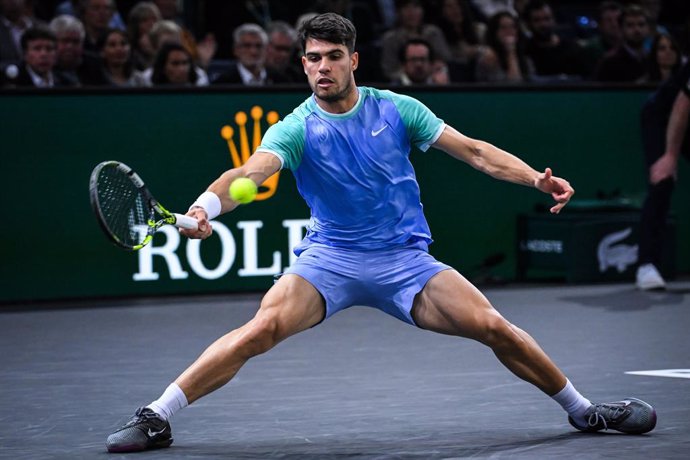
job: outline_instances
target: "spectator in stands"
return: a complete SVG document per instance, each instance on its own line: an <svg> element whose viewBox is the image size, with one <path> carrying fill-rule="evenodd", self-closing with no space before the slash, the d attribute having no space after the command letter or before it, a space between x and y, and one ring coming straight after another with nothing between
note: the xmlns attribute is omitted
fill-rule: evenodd
<svg viewBox="0 0 690 460"><path fill-rule="evenodd" d="M19 64L22 58L21 36L27 30L33 27L39 26L40 22L27 13L25 0L0 0L0 67L4 67L10 64Z"/></svg>
<svg viewBox="0 0 690 460"><path fill-rule="evenodd" d="M376 3L380 16L381 26L382 30L386 30L390 29L394 27L397 19L395 8L395 0L377 0Z"/></svg>
<svg viewBox="0 0 690 460"><path fill-rule="evenodd" d="M4 72L0 77L0 87L12 88L19 87L49 88L63 86L70 86L70 82L65 80L53 71L57 61L57 39L51 30L43 26L31 28L25 31L20 40L23 56L23 60L18 64L11 64L6 67Z"/></svg>
<svg viewBox="0 0 690 460"><path fill-rule="evenodd" d="M235 0L231 1L223 1L207 2L204 19L207 29L214 34L218 42L217 59L230 59L234 57L234 51L233 32L243 24L253 23L265 28L273 21L280 20L293 24L301 12L305 12L308 6L313 4L315 0L260 0Z"/></svg>
<svg viewBox="0 0 690 460"><path fill-rule="evenodd" d="M179 3L177 0L153 0L159 9L163 19L175 22L181 29L181 42L192 56L194 63L203 69L208 69L210 63L216 53L218 46L214 34L206 34L203 40L197 42L195 36L188 28L180 16Z"/></svg>
<svg viewBox="0 0 690 460"><path fill-rule="evenodd" d="M622 5L616 1L605 0L601 2L598 8L597 23L597 34L583 43L583 49L586 71L588 76L592 76L599 62L603 57L606 54L617 48L622 42L622 34L620 26L620 19L623 9Z"/></svg>
<svg viewBox="0 0 690 460"><path fill-rule="evenodd" d="M161 20L154 24L149 34L149 39L157 54L164 44L173 42L184 45L182 41L182 29L175 22L168 20ZM205 86L209 85L209 80L206 71L199 66L193 63L193 69L197 76L195 83L196 86ZM152 67L140 72L148 85L152 85Z"/></svg>
<svg viewBox="0 0 690 460"><path fill-rule="evenodd" d="M84 25L86 34L84 44L85 53L98 56L100 52L98 46L103 35L109 30L111 21L116 11L115 0L81 0L79 6L79 16Z"/></svg>
<svg viewBox="0 0 690 460"><path fill-rule="evenodd" d="M450 53L448 45L441 30L438 26L424 22L424 10L420 0L396 0L396 7L398 24L395 28L386 32L382 38L381 63L383 75L390 81L400 77L402 64L399 59L399 50L410 38L422 38L431 44L436 56L445 61L449 60Z"/></svg>
<svg viewBox="0 0 690 460"><path fill-rule="evenodd" d="M669 30L663 25L658 22L662 7L662 0L635 0L634 3L641 7L646 12L649 23L650 34L648 36L645 42L645 48L649 54L651 50L652 46L656 34L670 34Z"/></svg>
<svg viewBox="0 0 690 460"><path fill-rule="evenodd" d="M149 34L155 23L162 19L161 13L155 3L147 1L143 1L136 4L130 11L128 16L127 29L129 38L132 48L132 58L135 69L142 71L152 67L155 56L155 49L151 42Z"/></svg>
<svg viewBox="0 0 690 460"><path fill-rule="evenodd" d="M125 31L117 29L108 29L101 38L98 44L102 63L100 75L90 84L118 87L130 87L145 86L146 82L140 73L134 69L131 52L131 48L128 36Z"/></svg>
<svg viewBox="0 0 690 460"><path fill-rule="evenodd" d="M297 40L297 32L291 25L283 21L275 21L268 24L267 31L268 41L266 49L266 57L265 64L267 69L274 73L283 75L286 81L293 82L301 82L306 83L307 81L298 57L297 52L298 45Z"/></svg>
<svg viewBox="0 0 690 460"><path fill-rule="evenodd" d="M438 24L441 29L448 44L450 53L449 62L459 64L470 66L475 62L485 35L485 26L482 22L475 21L469 4L467 0L443 0L441 4L441 9Z"/></svg>
<svg viewBox="0 0 690 460"><path fill-rule="evenodd" d="M437 61L431 46L426 40L419 38L411 38L401 47L399 59L403 63L402 70L399 77L391 82L394 84L406 86L415 85L441 85L449 83L448 74L447 70L444 70L444 63Z"/></svg>
<svg viewBox="0 0 690 460"><path fill-rule="evenodd" d="M668 33L658 33L654 38L648 59L648 73L639 81L649 83L662 83L666 81L678 71L683 64L680 49L674 38Z"/></svg>
<svg viewBox="0 0 690 460"><path fill-rule="evenodd" d="M605 82L633 82L643 77L647 70L647 55L644 44L650 33L649 22L645 11L636 5L630 5L624 8L620 18L620 22L623 40L620 46L606 55L601 61L596 72L596 79Z"/></svg>
<svg viewBox="0 0 690 460"><path fill-rule="evenodd" d="M580 79L587 73L584 65L582 48L574 41L555 33L557 25L552 8L546 0L531 0L525 7L523 11L523 19L528 28L531 35L526 44L526 53L534 65L536 75L543 78L560 80L576 78Z"/></svg>
<svg viewBox="0 0 690 460"><path fill-rule="evenodd" d="M157 54L153 67L152 80L153 85L170 85L193 86L196 84L197 75L193 67L193 59L186 47L179 43L173 42L168 42L163 45Z"/></svg>
<svg viewBox="0 0 690 460"><path fill-rule="evenodd" d="M514 7L514 0L471 0L474 7L480 16L479 19L487 23L494 15L500 12L509 12L515 17L520 17Z"/></svg>
<svg viewBox="0 0 690 460"><path fill-rule="evenodd" d="M240 84L250 86L263 86L278 83L289 83L288 79L283 75L276 73L272 69L267 69L265 65L268 36L262 27L257 24L248 23L240 26L234 31L234 51L237 59L236 63L214 81L215 84Z"/></svg>
<svg viewBox="0 0 690 460"><path fill-rule="evenodd" d="M54 16L64 15L68 15L76 17L81 17L83 8L84 0L65 0L58 4L55 8ZM108 28L112 28L124 30L126 25L114 4L114 11L108 24Z"/></svg>
<svg viewBox="0 0 690 460"><path fill-rule="evenodd" d="M59 15L51 21L49 26L52 32L56 35L57 41L57 64L54 70L57 73L61 74L64 79L70 81L75 86L79 86L92 75L94 70L98 68L100 64L97 60L93 59L87 62L83 54L83 46L85 34L83 24L75 17L68 15Z"/></svg>
<svg viewBox="0 0 690 460"><path fill-rule="evenodd" d="M382 27L383 17L379 10L379 6L377 2L372 2L344 0L314 0L313 5L308 9L318 14L323 14L329 12L335 13L347 18L354 24L357 30L357 40L359 52L361 52L364 45L368 45L379 39ZM367 65L363 61L361 64Z"/></svg>
<svg viewBox="0 0 690 460"><path fill-rule="evenodd" d="M690 63L686 63L680 71L660 86L658 90L646 101L641 114L641 131L647 172L647 193L641 213L638 259L639 266L636 275L636 285L638 289L645 290L665 289L666 283L659 270L666 239L666 223L671 203L672 196L678 177L678 162L680 155L690 160L690 138L688 138L688 121L690 117Z"/></svg>
<svg viewBox="0 0 690 460"><path fill-rule="evenodd" d="M371 1L367 2L360 0L315 0L298 21L306 17L330 12L338 14L350 20L357 30L357 48L360 59L355 74L359 82L389 82L388 78L383 75L381 64L381 37L385 30L383 26L384 15L379 8L393 5L394 13L397 0L392 0L381 6L379 2ZM390 49L394 59L397 58L398 48ZM402 45L406 40L402 40L397 46Z"/></svg>
<svg viewBox="0 0 690 460"><path fill-rule="evenodd" d="M502 12L496 14L488 20L486 40L488 45L478 58L476 73L476 81L483 82L497 82L518 83L530 81L534 73L534 69L530 59L526 56L519 29L518 19L508 12Z"/></svg>

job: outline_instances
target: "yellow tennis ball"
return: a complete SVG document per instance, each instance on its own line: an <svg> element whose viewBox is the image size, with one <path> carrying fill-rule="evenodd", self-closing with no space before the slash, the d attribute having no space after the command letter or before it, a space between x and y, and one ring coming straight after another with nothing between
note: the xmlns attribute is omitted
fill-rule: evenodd
<svg viewBox="0 0 690 460"><path fill-rule="evenodd" d="M246 204L252 202L255 198L257 194L257 186L250 178L242 177L234 180L229 187L229 194L232 200L242 204Z"/></svg>

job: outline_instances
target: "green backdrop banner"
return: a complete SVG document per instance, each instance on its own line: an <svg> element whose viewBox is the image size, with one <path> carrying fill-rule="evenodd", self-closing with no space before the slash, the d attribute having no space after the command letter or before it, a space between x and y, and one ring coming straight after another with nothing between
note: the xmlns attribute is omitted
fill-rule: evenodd
<svg viewBox="0 0 690 460"><path fill-rule="evenodd" d="M136 253L123 252L107 242L91 212L88 195L88 178L93 167L102 160L117 159L130 165L143 177L156 197L169 209L184 212L197 195L224 170L247 158L271 121L284 116L309 95L305 91L223 92L210 90L183 92L1 94L0 99L0 137L2 141L2 204L6 222L1 227L0 303L65 298L264 290L293 259L290 249L302 237L309 213L298 194L290 171L283 171L262 194L263 199L217 219L214 236L203 243L181 239L173 228L157 234L152 245ZM411 92L451 125L469 136L485 139L525 159L536 168L552 167L555 173L569 179L582 199L617 190L629 196L641 196L645 188L639 130L639 110L649 90L481 90ZM435 241L430 250L435 256L470 275L488 256L505 253L506 259L494 269L496 274L509 278L515 275L516 216L550 202L548 197L528 188L496 181L433 149L426 153L412 152L422 192L422 198ZM674 199L678 235L690 234L689 209ZM678 238L678 253L690 254L688 239ZM687 197L688 181L681 181L676 196ZM689 259L678 260L678 269L687 273Z"/></svg>

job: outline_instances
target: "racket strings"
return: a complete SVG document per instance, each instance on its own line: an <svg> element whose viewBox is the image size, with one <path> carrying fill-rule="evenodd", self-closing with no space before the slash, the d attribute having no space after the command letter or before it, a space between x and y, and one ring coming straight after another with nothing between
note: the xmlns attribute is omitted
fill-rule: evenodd
<svg viewBox="0 0 690 460"><path fill-rule="evenodd" d="M98 178L98 195L101 212L106 224L113 235L123 243L132 246L140 245L148 234L149 222L152 218L152 212L140 190L124 172L115 168L103 168Z"/></svg>

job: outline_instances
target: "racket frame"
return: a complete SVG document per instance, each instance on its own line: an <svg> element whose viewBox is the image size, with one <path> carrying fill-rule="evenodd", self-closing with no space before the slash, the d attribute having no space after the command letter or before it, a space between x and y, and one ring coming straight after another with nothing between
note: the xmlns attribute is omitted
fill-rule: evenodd
<svg viewBox="0 0 690 460"><path fill-rule="evenodd" d="M179 228L198 229L198 223L196 219L185 215L170 212L155 199L139 175L130 166L118 161L111 160L99 163L92 172L89 186L91 206L96 215L99 225L111 242L124 249L135 251L145 247L152 239L154 234L164 225L172 225ZM111 231L101 210L98 192L98 178L101 170L107 167L115 167L127 176L141 195L149 211L149 217L147 221L147 233L142 242L134 246L126 244ZM159 215L160 219L155 218Z"/></svg>

